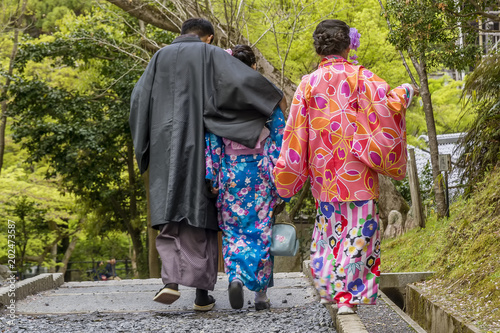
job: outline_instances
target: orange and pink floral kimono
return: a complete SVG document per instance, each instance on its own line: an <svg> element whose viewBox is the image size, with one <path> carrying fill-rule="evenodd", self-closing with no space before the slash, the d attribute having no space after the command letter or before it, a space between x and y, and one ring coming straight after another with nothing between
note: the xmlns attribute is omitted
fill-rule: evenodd
<svg viewBox="0 0 500 333"><path fill-rule="evenodd" d="M386 82L362 66L356 66L339 56L328 56L323 58L317 70L303 78L294 96L285 130L283 145L274 173L277 191L281 197L288 198L297 193L308 178L318 209L311 248L312 272L316 286L322 298L339 303L356 304L375 304L378 291L380 252L379 220L375 200L379 197L378 172L402 180L406 171L406 132L405 113L413 96L412 85L405 84L392 90Z"/></svg>

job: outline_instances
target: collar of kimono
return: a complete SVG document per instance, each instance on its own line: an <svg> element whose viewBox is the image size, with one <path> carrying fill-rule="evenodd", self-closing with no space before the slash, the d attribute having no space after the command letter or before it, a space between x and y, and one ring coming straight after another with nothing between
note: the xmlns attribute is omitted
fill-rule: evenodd
<svg viewBox="0 0 500 333"><path fill-rule="evenodd" d="M193 34L184 34L186 35L181 35L175 38L173 42L172 40L172 44L176 43L187 42L202 42L198 36Z"/></svg>
<svg viewBox="0 0 500 333"><path fill-rule="evenodd" d="M324 56L318 66L318 68L329 66L335 63L346 63L353 64L342 57L337 55L327 55L329 56Z"/></svg>

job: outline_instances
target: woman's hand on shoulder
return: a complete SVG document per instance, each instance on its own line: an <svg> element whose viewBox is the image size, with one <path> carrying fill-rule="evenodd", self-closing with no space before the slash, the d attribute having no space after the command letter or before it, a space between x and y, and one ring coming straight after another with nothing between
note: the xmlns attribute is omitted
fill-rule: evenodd
<svg viewBox="0 0 500 333"><path fill-rule="evenodd" d="M419 87L413 84L410 85L413 87L414 92L414 96L418 96L420 95L419 88Z"/></svg>

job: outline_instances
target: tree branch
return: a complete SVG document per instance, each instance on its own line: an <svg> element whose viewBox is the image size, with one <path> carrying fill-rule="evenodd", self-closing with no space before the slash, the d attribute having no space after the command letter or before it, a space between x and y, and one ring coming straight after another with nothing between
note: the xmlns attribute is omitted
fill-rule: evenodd
<svg viewBox="0 0 500 333"><path fill-rule="evenodd" d="M184 20L192 16L203 17L211 21L214 26L217 45L224 47L237 43L250 45L249 41L244 37L241 31L228 26L220 21L211 10L210 5L207 10L197 5L197 1L191 0L171 0L169 1L179 13L174 14L171 10L157 0L145 1L147 0L106 0L124 10L131 15L149 24L168 31L179 33L181 24L180 19ZM263 55L257 48L254 48L259 71L277 85L280 86L281 74ZM285 75L284 81L284 85L280 87L284 92L288 100L291 100L296 88L295 84ZM152 1L160 7L151 6ZM136 55L129 54L131 57L138 58ZM164 20L168 16L168 23ZM227 39L231 34L231 40ZM117 46L109 45L115 48ZM232 31L229 35L228 31Z"/></svg>
<svg viewBox="0 0 500 333"><path fill-rule="evenodd" d="M173 13L167 13L163 12L157 8L148 4L143 1L139 0L106 0L115 5L123 10L129 14L135 17L151 24L161 29L173 32L180 33L180 28L181 22L178 17L174 16Z"/></svg>
<svg viewBox="0 0 500 333"><path fill-rule="evenodd" d="M467 0L476 10L479 15L490 19L496 22L499 22L500 20L500 16L498 15L493 14L485 12L483 10L479 5L478 3L472 0Z"/></svg>
<svg viewBox="0 0 500 333"><path fill-rule="evenodd" d="M403 62L405 69L406 67L407 72L409 75L412 82L415 86L419 87L411 71L401 50L398 50L399 53ZM387 13L381 1L382 0L378 0L379 3L386 19L390 31L392 34L392 27ZM411 46L409 46L409 50L410 56L411 58L412 49L411 51ZM414 65L415 67L415 61L413 61Z"/></svg>
<svg viewBox="0 0 500 333"><path fill-rule="evenodd" d="M310 189L310 181L306 181L305 185L303 186L302 191L298 200L294 206L291 210L289 215L290 221L292 223L300 209Z"/></svg>

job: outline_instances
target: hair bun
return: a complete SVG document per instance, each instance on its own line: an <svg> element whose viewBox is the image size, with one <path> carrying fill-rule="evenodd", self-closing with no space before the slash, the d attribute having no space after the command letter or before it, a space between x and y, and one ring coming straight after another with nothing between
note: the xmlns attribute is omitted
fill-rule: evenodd
<svg viewBox="0 0 500 333"><path fill-rule="evenodd" d="M331 55L340 55L350 46L349 27L345 22L338 20L324 20L318 24L313 34L314 44L317 53L322 56Z"/></svg>

